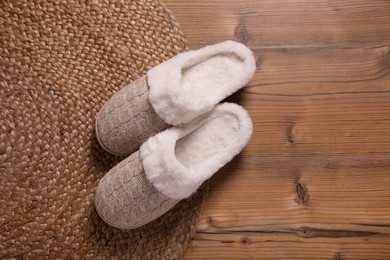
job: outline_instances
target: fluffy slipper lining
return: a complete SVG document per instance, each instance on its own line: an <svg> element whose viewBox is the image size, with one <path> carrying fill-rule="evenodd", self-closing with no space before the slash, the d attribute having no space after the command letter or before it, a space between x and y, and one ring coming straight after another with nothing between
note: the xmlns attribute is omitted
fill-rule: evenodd
<svg viewBox="0 0 390 260"><path fill-rule="evenodd" d="M188 197L194 193L203 182L209 178L243 149L249 140L252 133L252 123L250 118L245 109L236 104L228 103L223 103L208 113L198 118L189 125L171 128L150 138L141 146L140 150L141 158L145 173L147 177L158 191L170 198L180 200Z"/></svg>
<svg viewBox="0 0 390 260"><path fill-rule="evenodd" d="M204 47L200 49L179 54L171 59L152 68L147 74L147 78L150 89L149 96L149 100L157 114L166 122L172 125L176 125L189 122L198 116L210 111L217 103L246 85L252 77L256 68L255 60L252 51L247 47L240 43L232 41L226 41L221 43Z"/></svg>

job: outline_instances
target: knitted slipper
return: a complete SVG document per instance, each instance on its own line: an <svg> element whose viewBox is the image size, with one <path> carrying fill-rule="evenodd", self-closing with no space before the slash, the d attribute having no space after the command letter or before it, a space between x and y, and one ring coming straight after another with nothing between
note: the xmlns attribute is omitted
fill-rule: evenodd
<svg viewBox="0 0 390 260"><path fill-rule="evenodd" d="M252 133L252 122L246 111L238 105L230 103L224 103L217 106L211 111L199 117L189 124L171 128L157 134L146 141L139 150L131 155L108 172L101 180L96 191L95 203L98 214L109 224L120 229L133 229L149 223L169 210L181 200L189 197L197 190L200 185L227 163L245 147Z"/></svg>
<svg viewBox="0 0 390 260"><path fill-rule="evenodd" d="M148 71L145 76L124 88L109 99L99 112L96 121L96 135L102 147L109 152L116 155L128 155L137 150L146 139L171 125L177 125L190 122L195 118L209 111L218 103L247 84L254 74L256 66L254 56L250 49L240 43L232 41L226 41L215 45L211 45L194 51L182 53L160 64Z"/></svg>

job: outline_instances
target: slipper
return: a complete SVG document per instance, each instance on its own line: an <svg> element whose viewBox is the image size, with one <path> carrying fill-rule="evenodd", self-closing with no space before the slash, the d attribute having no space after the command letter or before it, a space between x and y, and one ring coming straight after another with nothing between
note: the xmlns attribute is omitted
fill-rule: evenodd
<svg viewBox="0 0 390 260"><path fill-rule="evenodd" d="M141 146L140 150L132 154L109 171L100 181L96 192L95 203L97 211L103 220L110 225L122 229L133 229L149 223L171 209L180 201L191 196L198 189L201 184L212 176L222 167L237 155L246 145L252 133L252 123L247 111L240 106L230 103L222 103L209 112L197 118L189 124L170 128L151 137Z"/></svg>
<svg viewBox="0 0 390 260"><path fill-rule="evenodd" d="M209 111L222 100L247 84L254 74L256 67L255 61L252 51L243 44L232 41L226 41L215 45L211 45L197 50L182 53L154 67L143 77L125 87L109 99L101 109L96 120L96 135L101 146L107 151L116 155L128 155L137 150L144 141L148 138L171 125L178 125L188 123L197 117Z"/></svg>

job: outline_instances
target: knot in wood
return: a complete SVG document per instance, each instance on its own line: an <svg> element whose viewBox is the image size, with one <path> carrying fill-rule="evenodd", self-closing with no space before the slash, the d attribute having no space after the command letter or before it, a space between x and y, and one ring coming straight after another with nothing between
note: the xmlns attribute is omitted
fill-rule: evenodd
<svg viewBox="0 0 390 260"><path fill-rule="evenodd" d="M307 205L309 203L310 199L310 198L307 187L303 184L298 182L296 185L297 200L296 198L296 200L298 204L303 205Z"/></svg>
<svg viewBox="0 0 390 260"><path fill-rule="evenodd" d="M312 237L313 233L311 228L307 227L301 227L303 228L299 228L297 231L297 234L301 237L308 238Z"/></svg>

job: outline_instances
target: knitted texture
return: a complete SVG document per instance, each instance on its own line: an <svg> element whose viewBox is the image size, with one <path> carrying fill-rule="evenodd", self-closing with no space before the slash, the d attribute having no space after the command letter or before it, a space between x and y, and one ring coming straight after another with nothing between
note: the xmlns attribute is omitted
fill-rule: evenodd
<svg viewBox="0 0 390 260"><path fill-rule="evenodd" d="M98 140L105 150L113 154L124 156L136 151L149 137L169 127L155 112L149 101L148 97L149 91L146 76L143 77L128 85L113 96L102 108L97 117L96 130Z"/></svg>
<svg viewBox="0 0 390 260"><path fill-rule="evenodd" d="M190 199L180 202L170 211L148 225L129 231L114 228L105 223L98 215L94 206L94 196L99 180L114 166L123 159L107 154L97 142L95 134L95 118L105 102L123 87L143 76L149 69L187 49L186 43L180 29L167 9L158 0L95 0L91 1L71 0L38 0L20 1L2 0L0 7L0 141L0 259L180 259L195 231L196 220L207 193L207 185Z"/></svg>
<svg viewBox="0 0 390 260"><path fill-rule="evenodd" d="M111 171L104 176L99 185L96 194L96 207L100 215L108 223L113 226L120 228L134 228L138 227L159 217L166 212L174 207L179 201L171 199L158 192L149 181L146 176L143 169L139 152L137 151L114 167Z"/></svg>

